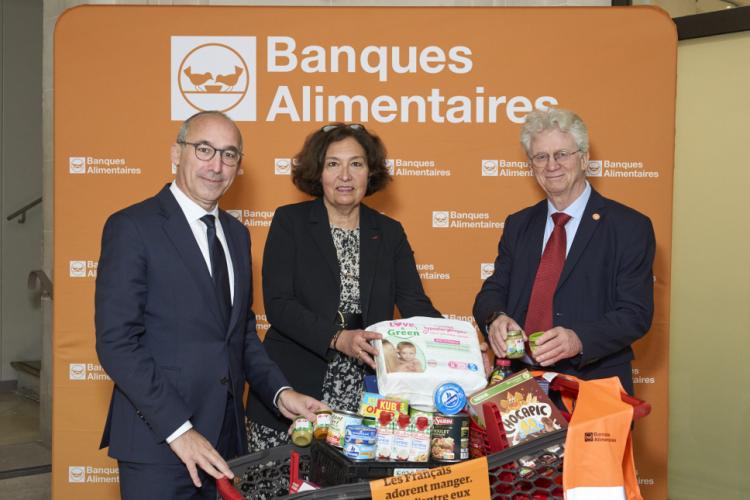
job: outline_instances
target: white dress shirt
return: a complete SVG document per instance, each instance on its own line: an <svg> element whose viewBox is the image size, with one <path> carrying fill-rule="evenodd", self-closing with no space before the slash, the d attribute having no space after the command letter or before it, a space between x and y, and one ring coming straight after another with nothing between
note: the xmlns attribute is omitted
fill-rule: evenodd
<svg viewBox="0 0 750 500"><path fill-rule="evenodd" d="M212 211L208 212L192 200L179 189L174 181L169 188L184 214L188 222L205 261L208 270L211 275L212 271L207 236L207 226L200 218L207 214L212 214L215 218L216 224L216 234L223 248L227 265L232 305L234 300L234 273L232 261L229 251L226 238L219 217L218 203Z"/></svg>
<svg viewBox="0 0 750 500"><path fill-rule="evenodd" d="M554 228L554 222L551 216L555 213L560 212L565 213L572 217L565 226L566 234L566 257L567 257L587 204L591 194L591 185L586 181L585 189L574 202L562 211L558 211L548 199L548 210L543 242L541 251L542 254Z"/></svg>

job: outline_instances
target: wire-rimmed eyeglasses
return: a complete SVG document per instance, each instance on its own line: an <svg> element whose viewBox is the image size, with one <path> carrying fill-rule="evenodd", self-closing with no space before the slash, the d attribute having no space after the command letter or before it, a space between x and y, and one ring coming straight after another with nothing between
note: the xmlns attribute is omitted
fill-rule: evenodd
<svg viewBox="0 0 750 500"><path fill-rule="evenodd" d="M572 151L563 150L555 151L551 156L555 162L563 165L570 161L571 156L582 151L579 148L578 150ZM530 157L532 165L536 168L542 168L546 167L550 159L550 155L547 153L538 153Z"/></svg>

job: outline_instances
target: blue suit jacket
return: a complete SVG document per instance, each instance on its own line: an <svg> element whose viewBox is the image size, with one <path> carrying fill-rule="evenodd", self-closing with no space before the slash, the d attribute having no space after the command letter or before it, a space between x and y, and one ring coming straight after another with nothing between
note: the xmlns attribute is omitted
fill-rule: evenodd
<svg viewBox="0 0 750 500"><path fill-rule="evenodd" d="M234 300L228 327L224 326L209 271L187 221L167 185L154 197L115 213L105 224L97 276L95 300L96 346L101 364L115 383L101 447L109 446L109 455L120 460L145 463L180 463L164 440L187 420L216 447L229 391L234 395L236 422L243 422L242 394L245 380L251 380L254 391L269 405L277 390L288 383L275 363L269 359L256 333L255 315L252 311L252 284L249 235L244 225L221 210L220 215L234 269ZM247 451L244 426L240 424L238 450Z"/></svg>
<svg viewBox="0 0 750 500"><path fill-rule="evenodd" d="M655 239L651 221L637 211L604 197L593 189L569 252L555 292L553 304L553 324L574 330L583 344L583 355L562 361L549 369L588 379L619 375L626 390L632 393L632 380L630 362L633 358L632 343L647 333L653 314L653 276L652 267L655 251ZM483 330L487 319L495 311L505 312L520 325L524 325L533 283L541 257L544 232L547 214L547 199L509 216L506 220L493 275L486 280L475 300L474 317Z"/></svg>

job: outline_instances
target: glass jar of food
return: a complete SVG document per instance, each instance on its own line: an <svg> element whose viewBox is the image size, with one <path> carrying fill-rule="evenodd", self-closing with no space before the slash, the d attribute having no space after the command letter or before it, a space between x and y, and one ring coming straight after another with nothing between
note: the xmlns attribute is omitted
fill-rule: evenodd
<svg viewBox="0 0 750 500"><path fill-rule="evenodd" d="M294 421L291 438L293 443L298 446L303 447L309 446L313 438L313 425L308 419L303 416L297 416Z"/></svg>
<svg viewBox="0 0 750 500"><path fill-rule="evenodd" d="M539 332L532 333L529 337L529 345L531 352L532 355L534 355L537 348L537 342L539 338L543 335L544 335L544 332L539 331Z"/></svg>
<svg viewBox="0 0 750 500"><path fill-rule="evenodd" d="M512 330L507 332L506 343L506 357L510 359L518 359L523 357L525 353L525 349L523 335L520 330Z"/></svg>
<svg viewBox="0 0 750 500"><path fill-rule="evenodd" d="M313 437L317 440L325 440L328 433L328 429L330 425L332 412L331 410L321 410L316 413L316 420L314 424Z"/></svg>

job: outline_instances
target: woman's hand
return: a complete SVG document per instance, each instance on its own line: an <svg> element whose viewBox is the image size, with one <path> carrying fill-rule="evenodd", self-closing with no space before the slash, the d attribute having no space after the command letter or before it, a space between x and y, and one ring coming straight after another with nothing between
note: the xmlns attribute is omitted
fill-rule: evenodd
<svg viewBox="0 0 750 500"><path fill-rule="evenodd" d="M382 335L379 333L359 329L357 330L343 330L340 334L336 342L336 349L346 355L350 357L358 359L372 368L377 368L373 357L379 353L376 348L370 344L370 340L381 339Z"/></svg>

